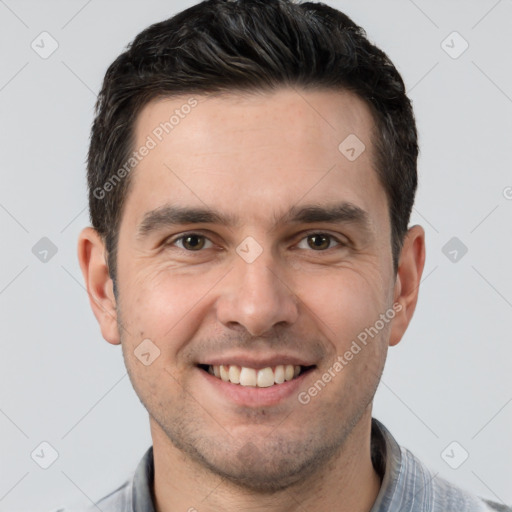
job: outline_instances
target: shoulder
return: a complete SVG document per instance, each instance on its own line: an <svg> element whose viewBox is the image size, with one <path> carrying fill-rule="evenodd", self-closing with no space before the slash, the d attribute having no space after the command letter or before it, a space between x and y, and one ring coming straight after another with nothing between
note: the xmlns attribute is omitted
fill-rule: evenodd
<svg viewBox="0 0 512 512"><path fill-rule="evenodd" d="M412 512L420 511L439 512L512 512L512 507L486 499L456 485L431 470L407 448L399 444L386 427L378 419L372 418L372 460L375 468L383 466L380 472L383 477L381 488L371 512L387 512L397 510Z"/></svg>
<svg viewBox="0 0 512 512"><path fill-rule="evenodd" d="M61 508L52 512L98 512L99 509L102 512L133 512L134 508L137 510L144 510L147 512L154 512L151 494L151 488L154 476L153 453L153 448L151 445L146 451L142 458L139 462L136 469L123 484L113 491L99 500L86 506Z"/></svg>
<svg viewBox="0 0 512 512"><path fill-rule="evenodd" d="M422 474L422 481L426 489L431 488L425 494L425 502L430 502L432 506L432 511L439 512L512 512L512 508L481 497L431 472L421 461L408 450L402 447L402 455L407 459L409 464L415 467L417 474Z"/></svg>
<svg viewBox="0 0 512 512"><path fill-rule="evenodd" d="M132 512L131 501L130 482L128 481L121 486L96 502L86 506L82 506L78 508L61 508L47 512L98 512L99 509L103 512Z"/></svg>

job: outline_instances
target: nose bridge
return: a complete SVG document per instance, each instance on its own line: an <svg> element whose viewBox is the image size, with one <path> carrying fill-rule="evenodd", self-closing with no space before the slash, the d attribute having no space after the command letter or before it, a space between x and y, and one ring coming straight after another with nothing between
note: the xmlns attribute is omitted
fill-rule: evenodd
<svg viewBox="0 0 512 512"><path fill-rule="evenodd" d="M233 262L234 268L230 275L228 287L224 290L217 306L218 320L225 324L234 322L242 325L253 335L259 335L273 328L275 324L285 322L291 324L295 322L298 314L296 298L283 272L283 265L274 258L270 248L264 248L253 239L246 239L237 248L237 256Z"/></svg>
<svg viewBox="0 0 512 512"><path fill-rule="evenodd" d="M243 291L246 296L256 296L267 295L269 300L275 301L283 294L281 288L283 286L283 277L279 275L279 265L274 262L269 250L258 256L255 260L250 262L243 260L237 262L235 272L239 280L240 286L240 291Z"/></svg>

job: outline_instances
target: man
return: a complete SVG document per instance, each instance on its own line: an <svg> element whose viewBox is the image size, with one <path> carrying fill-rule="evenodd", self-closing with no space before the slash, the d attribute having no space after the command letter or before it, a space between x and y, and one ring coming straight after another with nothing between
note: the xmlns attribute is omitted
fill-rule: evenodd
<svg viewBox="0 0 512 512"><path fill-rule="evenodd" d="M92 226L81 231L78 254L93 310L106 341L121 345L131 383L149 414L153 445L146 453L131 480L95 504L90 510L152 512L191 511L304 510L352 512L508 510L435 477L413 454L398 445L384 425L372 417L372 404L389 348L399 343L414 313L425 257L424 229L408 225L417 185L417 136L413 113L400 76L385 54L367 41L364 31L343 14L323 4L292 2L288 0L209 0L144 30L108 69L98 101L88 160L88 182Z"/></svg>

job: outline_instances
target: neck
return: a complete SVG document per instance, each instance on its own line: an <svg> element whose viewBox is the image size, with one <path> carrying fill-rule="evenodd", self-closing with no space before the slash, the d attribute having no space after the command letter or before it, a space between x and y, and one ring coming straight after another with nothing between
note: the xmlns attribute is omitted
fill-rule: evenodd
<svg viewBox="0 0 512 512"><path fill-rule="evenodd" d="M371 460L371 405L348 437L339 452L315 475L283 490L270 494L262 494L239 487L204 468L173 445L163 431L151 419L155 476L154 481L155 512L170 512L175 510L209 512L221 510L228 512L236 512L261 509L270 512L286 512L313 509L317 512L325 512L335 510L342 512L370 512L380 489L381 479L374 469Z"/></svg>

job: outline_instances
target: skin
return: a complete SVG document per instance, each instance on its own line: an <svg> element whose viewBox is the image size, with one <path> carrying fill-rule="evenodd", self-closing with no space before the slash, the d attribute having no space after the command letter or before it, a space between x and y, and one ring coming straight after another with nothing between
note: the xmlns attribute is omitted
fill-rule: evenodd
<svg viewBox="0 0 512 512"><path fill-rule="evenodd" d="M419 225L409 228L401 254L398 273L394 275L387 197L375 171L371 134L374 122L367 104L347 91L282 89L271 93L242 95L233 93L217 97L197 96L198 106L140 162L134 171L120 226L118 258L118 296L116 301L108 272L104 242L90 226L79 237L78 255L92 307L106 341L121 345L130 380L149 415L155 462L154 492L157 512L191 509L210 511L269 510L370 511L382 484L370 461L370 434L372 404L389 348L401 340L415 309L425 257L424 231ZM298 391L307 391L348 349L359 334L395 304L401 311L305 406L293 395L269 406L238 405L207 381L196 363L241 352L257 357L277 353L293 353L317 365L313 371L304 376ZM208 224L168 226L139 240L137 230L145 213L166 203L209 208L240 217L239 225ZM354 222L275 224L293 206L314 203L322 205L347 201L367 212L368 229ZM149 102L136 121L136 147L142 145L151 131L187 101L188 96ZM356 134L367 148L355 161L349 161L337 147L350 134ZM149 339L160 349L160 356L146 367L133 353L143 339ZM255 239L263 252L250 264L235 251L248 235ZM187 243L169 240L190 231L206 237ZM317 249L310 237L315 233L332 235Z"/></svg>

